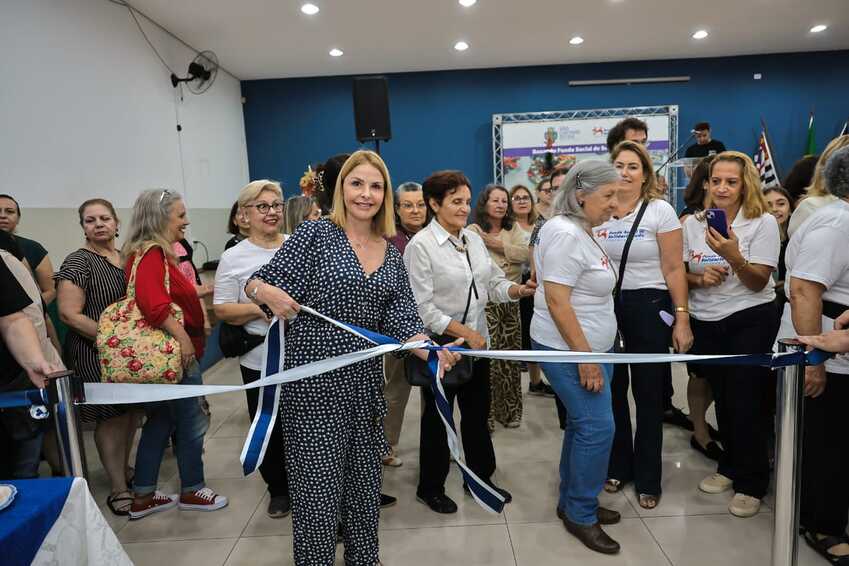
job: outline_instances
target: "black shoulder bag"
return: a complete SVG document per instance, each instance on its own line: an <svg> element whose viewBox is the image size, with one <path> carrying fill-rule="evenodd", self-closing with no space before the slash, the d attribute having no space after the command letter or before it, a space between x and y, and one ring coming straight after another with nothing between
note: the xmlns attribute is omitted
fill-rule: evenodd
<svg viewBox="0 0 849 566"><path fill-rule="evenodd" d="M623 282L626 265L630 247L632 242L649 202L644 199L638 212L624 245L619 267L619 271L617 281L613 292L615 312L618 326L617 331L616 342L614 346L614 351L618 353L624 352L625 349L624 338L621 332L621 328L620 313L621 289Z"/></svg>
<svg viewBox="0 0 849 566"><path fill-rule="evenodd" d="M249 352L264 342L264 336L250 334L245 330L243 326L232 325L223 321L219 328L219 345L223 355L228 358L241 356Z"/></svg>
<svg viewBox="0 0 849 566"><path fill-rule="evenodd" d="M431 383L431 373L427 362L414 355L405 357L405 375L409 385L429 387ZM472 358L463 355L456 365L449 371L444 373L442 385L450 387L457 387L466 383L472 379ZM473 292L478 299L478 293L475 282L473 270L468 250L468 248L464 248L466 258L472 273L472 280L468 290L466 303L461 323L465 325ZM442 345L452 342L457 338L444 334L431 336L431 340L437 344ZM456 251L461 251L459 247L455 247ZM464 247L466 242L464 236L463 241ZM469 348L465 344L461 347Z"/></svg>

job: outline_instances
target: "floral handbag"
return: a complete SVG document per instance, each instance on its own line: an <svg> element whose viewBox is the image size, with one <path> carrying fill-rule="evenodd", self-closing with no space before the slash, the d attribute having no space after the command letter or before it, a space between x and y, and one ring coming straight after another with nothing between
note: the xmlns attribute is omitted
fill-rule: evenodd
<svg viewBox="0 0 849 566"><path fill-rule="evenodd" d="M157 244L152 244L136 254L128 283L126 297L107 307L99 318L96 344L100 361L102 381L113 383L147 383L170 384L179 383L182 378L181 349L177 340L165 330L151 326L145 319L136 303L136 272L142 257ZM171 303L171 315L183 325L183 313L179 306ZM165 289L170 292L170 273L167 257L165 263Z"/></svg>

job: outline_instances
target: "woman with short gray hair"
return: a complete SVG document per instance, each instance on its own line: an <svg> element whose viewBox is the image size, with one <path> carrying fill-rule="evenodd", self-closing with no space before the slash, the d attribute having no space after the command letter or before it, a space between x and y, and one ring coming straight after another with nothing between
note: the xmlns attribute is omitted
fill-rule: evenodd
<svg viewBox="0 0 849 566"><path fill-rule="evenodd" d="M849 394L849 360L838 356L819 365L806 367L805 384L806 399L802 466L801 525L807 543L833 564L849 563L849 542L846 537L847 519L849 512L849 490L844 481L849 475L849 451L843 443L833 441L836 431L849 431L849 414L846 410ZM834 320L849 309L849 248L845 245L849 240L849 146L834 152L823 168L823 179L827 189L838 200L817 210L798 228L791 238L786 255L788 295L790 299L793 332L782 332L779 336L814 335L834 327Z"/></svg>
<svg viewBox="0 0 849 566"><path fill-rule="evenodd" d="M609 219L616 207L620 176L612 165L599 161L582 161L569 171L553 203L552 216L541 229L534 254L538 285L531 328L532 347L537 350L565 350L583 352L607 352L613 349L617 328L612 294L617 278L612 262L593 237L592 229ZM579 364L541 363L542 368L556 394L566 407L568 417L562 447L560 467L560 491L557 513L568 531L590 549L605 554L619 553L620 545L602 530L601 525L620 521L620 513L599 507L598 496L605 482L614 432L610 384L612 369L611 364Z"/></svg>

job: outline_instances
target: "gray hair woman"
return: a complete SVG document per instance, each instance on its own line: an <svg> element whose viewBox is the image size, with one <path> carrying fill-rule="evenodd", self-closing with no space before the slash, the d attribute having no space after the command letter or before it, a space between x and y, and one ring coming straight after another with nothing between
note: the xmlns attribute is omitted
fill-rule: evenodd
<svg viewBox="0 0 849 566"><path fill-rule="evenodd" d="M849 396L849 362L845 357L837 357L819 365L806 367L805 437L802 464L803 482L801 500L801 524L808 544L832 563L841 563L837 556L846 554L847 542L845 536L849 511L849 489L842 480L849 474L849 451L844 443L833 444L834 431L845 431L849 426L849 414L845 409ZM822 171L827 191L838 199L818 210L792 235L786 254L787 276L794 335L815 335L834 326L834 321L849 309L849 248L845 245L849 238L849 146L833 152Z"/></svg>
<svg viewBox="0 0 849 566"><path fill-rule="evenodd" d="M318 220L321 216L321 210L313 197L301 195L292 197L286 201L284 218L283 233L289 235L293 234L298 227L304 222L310 220Z"/></svg>
<svg viewBox="0 0 849 566"><path fill-rule="evenodd" d="M592 229L609 219L616 207L620 176L612 165L599 161L583 161L574 166L566 176L552 206L552 216L541 229L534 254L538 284L531 327L532 348L539 350L565 350L583 352L607 352L613 349L617 327L612 296L617 276L609 257L593 238ZM614 432L610 386L611 364L579 364L541 363L542 368L557 396L567 408L567 434L564 435L560 463L561 486L557 511L567 530L590 549L607 554L619 553L620 546L601 529L601 525L619 522L619 513L599 507L597 498L604 485Z"/></svg>
<svg viewBox="0 0 849 566"><path fill-rule="evenodd" d="M203 380L197 359L202 356L205 343L203 308L194 285L178 268L172 244L183 239L189 222L185 205L179 193L159 189L145 191L137 198L133 210L130 235L122 250L125 261L125 272L129 275L138 254L143 254L136 272L135 286L137 304L147 323L171 334L179 343L184 372L181 384L201 385ZM147 420L142 431L137 452L134 484L135 498L129 512L131 520L178 506L184 510L213 511L228 505L227 499L205 486L202 460L203 440L208 424L196 398L146 404ZM161 494L156 489L162 455L172 431L176 432L176 448L181 484L180 496ZM182 309L185 323L180 324L172 314L172 302ZM170 276L170 287L165 286L166 267Z"/></svg>

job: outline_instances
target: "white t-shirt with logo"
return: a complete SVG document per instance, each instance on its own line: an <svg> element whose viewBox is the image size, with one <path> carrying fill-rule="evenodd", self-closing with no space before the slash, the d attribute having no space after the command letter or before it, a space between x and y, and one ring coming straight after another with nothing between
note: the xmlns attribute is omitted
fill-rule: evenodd
<svg viewBox="0 0 849 566"><path fill-rule="evenodd" d="M245 286L252 275L262 266L269 263L279 248L265 249L246 239L222 253L215 278L213 304L251 304L252 302L245 293ZM240 364L250 369L260 371L262 367L262 344L240 357ZM268 330L269 324L263 317L249 321L242 326L249 333L254 335L265 336Z"/></svg>
<svg viewBox="0 0 849 566"><path fill-rule="evenodd" d="M616 280L616 272L609 258L584 228L571 219L561 215L548 220L540 231L539 242L533 251L539 285L534 296L534 310L530 331L531 339L550 348L565 350L570 349L557 328L546 303L544 281L558 283L572 288L571 303L584 334L593 352L607 352L613 347L617 326L612 295Z"/></svg>
<svg viewBox="0 0 849 566"><path fill-rule="evenodd" d="M747 288L733 271L727 261L712 250L705 242L707 223L698 219L696 215L691 215L683 223L683 260L687 263L690 273L702 274L709 265L726 267L728 273L727 278L718 286L706 288L695 288L689 290L689 309L692 316L698 320L707 321L718 321L742 310L772 301L775 297L774 287L770 282L760 291L755 292ZM780 237L778 225L774 217L768 213L753 219L746 219L741 208L731 226L739 241L739 248L743 257L751 263L776 268L780 251Z"/></svg>
<svg viewBox="0 0 849 566"><path fill-rule="evenodd" d="M793 277L822 284L826 289L822 297L825 300L849 307L849 204L841 199L817 210L799 226L789 242L785 258L787 269L787 275L785 285L787 296L790 296L790 278ZM793 326L791 313L788 302L783 316L779 338L795 338L797 334ZM842 356L826 361L826 370L832 373L849 374L849 358ZM834 320L823 315L822 320L822 328L824 332L834 328Z"/></svg>
<svg viewBox="0 0 849 566"><path fill-rule="evenodd" d="M647 206L631 244L625 270L622 286L622 290L647 289L657 289L666 290L667 286L661 268L660 251L657 239L658 235L682 229L681 224L672 206L666 201L654 198ZM602 246L613 261L619 271L624 246L642 203L640 200L633 212L620 219L611 219L592 230L597 242Z"/></svg>

